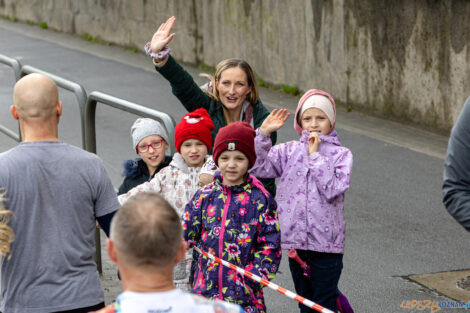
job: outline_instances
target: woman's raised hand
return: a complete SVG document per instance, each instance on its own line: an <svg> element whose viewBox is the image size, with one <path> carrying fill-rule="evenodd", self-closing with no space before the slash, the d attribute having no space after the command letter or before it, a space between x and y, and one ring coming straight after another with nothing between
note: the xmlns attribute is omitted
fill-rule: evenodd
<svg viewBox="0 0 470 313"><path fill-rule="evenodd" d="M274 109L266 118L262 124L259 129L262 133L266 135L270 135L271 133L280 129L285 123L290 115L291 114L287 112L287 109Z"/></svg>
<svg viewBox="0 0 470 313"><path fill-rule="evenodd" d="M161 51L172 39L174 37L175 33L170 33L174 24L175 20L175 19L174 15L165 22L160 25L158 29L154 34L152 38L150 47L152 51L152 52L157 53Z"/></svg>

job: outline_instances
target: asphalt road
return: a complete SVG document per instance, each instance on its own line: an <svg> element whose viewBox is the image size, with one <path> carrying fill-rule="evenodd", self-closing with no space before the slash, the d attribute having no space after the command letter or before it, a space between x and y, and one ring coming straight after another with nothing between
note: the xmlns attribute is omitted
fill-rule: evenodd
<svg viewBox="0 0 470 313"><path fill-rule="evenodd" d="M445 301L450 299L403 278L409 275L467 269L470 262L469 234L448 215L441 202L441 185L446 138L394 122L390 122L353 112L349 114L339 109L337 127L341 142L352 150L354 159L351 187L346 196L345 211L347 227L344 267L339 287L347 296L356 312L410 312L418 310L399 307L404 300L422 300ZM120 48L93 44L77 38L29 26L0 21L0 54L20 59L23 64L31 65L82 84L88 93L96 90L169 113L177 122L186 111L172 94L168 83L154 70L150 59L140 54L132 53ZM115 186L121 184L121 161L135 156L131 147L130 128L136 116L98 105L97 114L97 139L98 155L103 158ZM64 104L64 111L59 130L61 139L75 145L81 146L80 127L76 100L69 92L61 92L60 97ZM0 65L0 123L16 131L17 125L9 114L14 78L10 68ZM269 108L286 107L293 112L299 99L262 88L260 97ZM292 301L267 289L265 295L269 312L298 312L297 305ZM294 291L285 257L275 283ZM289 122L279 133L278 142L289 141L298 137ZM0 150L4 151L17 143L0 135ZM194 76L199 72L195 69L186 67ZM440 312L450 312L455 309L441 309Z"/></svg>

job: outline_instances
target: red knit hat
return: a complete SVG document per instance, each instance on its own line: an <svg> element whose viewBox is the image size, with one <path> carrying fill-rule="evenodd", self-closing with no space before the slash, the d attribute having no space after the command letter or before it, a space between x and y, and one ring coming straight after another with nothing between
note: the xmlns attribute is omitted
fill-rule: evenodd
<svg viewBox="0 0 470 313"><path fill-rule="evenodd" d="M221 153L227 150L232 151L237 150L245 154L249 161L249 169L256 163L256 155L254 147L255 130L247 122L233 122L222 128L220 128L214 141L213 156L214 161L218 166L218 159Z"/></svg>
<svg viewBox="0 0 470 313"><path fill-rule="evenodd" d="M197 139L202 141L206 146L209 152L212 144L212 138L211 131L215 128L213 123L205 108L199 108L194 111L187 114L183 116L180 122L176 125L175 130L175 146L177 151L180 152L180 147L183 142L189 139Z"/></svg>

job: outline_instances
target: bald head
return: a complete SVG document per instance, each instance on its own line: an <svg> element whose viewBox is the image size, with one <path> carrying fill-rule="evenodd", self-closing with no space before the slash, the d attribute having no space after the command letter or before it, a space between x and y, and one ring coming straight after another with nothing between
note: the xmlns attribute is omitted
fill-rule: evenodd
<svg viewBox="0 0 470 313"><path fill-rule="evenodd" d="M19 118L24 120L35 119L44 120L56 115L56 106L58 102L58 92L56 84L47 76L40 74L33 73L22 78L15 84L14 91L14 105Z"/></svg>
<svg viewBox="0 0 470 313"><path fill-rule="evenodd" d="M182 243L182 230L181 221L176 211L164 198L157 194L144 192L136 195L128 200L118 211L113 218L111 225L111 239L119 252L122 260L129 265L136 266L148 266L160 268L172 265L175 258Z"/></svg>

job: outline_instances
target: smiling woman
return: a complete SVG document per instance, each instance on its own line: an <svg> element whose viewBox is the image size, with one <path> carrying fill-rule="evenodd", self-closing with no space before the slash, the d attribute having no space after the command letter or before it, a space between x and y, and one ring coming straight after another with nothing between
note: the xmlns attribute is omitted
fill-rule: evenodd
<svg viewBox="0 0 470 313"><path fill-rule="evenodd" d="M214 77L208 76L211 81L206 91L202 90L194 81L190 74L183 69L169 53L168 44L175 35L171 31L175 21L175 17L170 17L165 23L161 24L153 36L151 42L146 45L147 54L151 55L157 71L170 82L173 94L177 97L186 109L190 112L198 108L206 108L216 128L211 132L214 139L219 129L233 122L242 121L249 123L255 129L260 126L269 113L259 98L253 71L246 61L238 59L229 59L221 61L217 66ZM271 194L275 194L274 180L268 178L262 182ZM272 144L276 143L277 135L274 131L271 135Z"/></svg>

